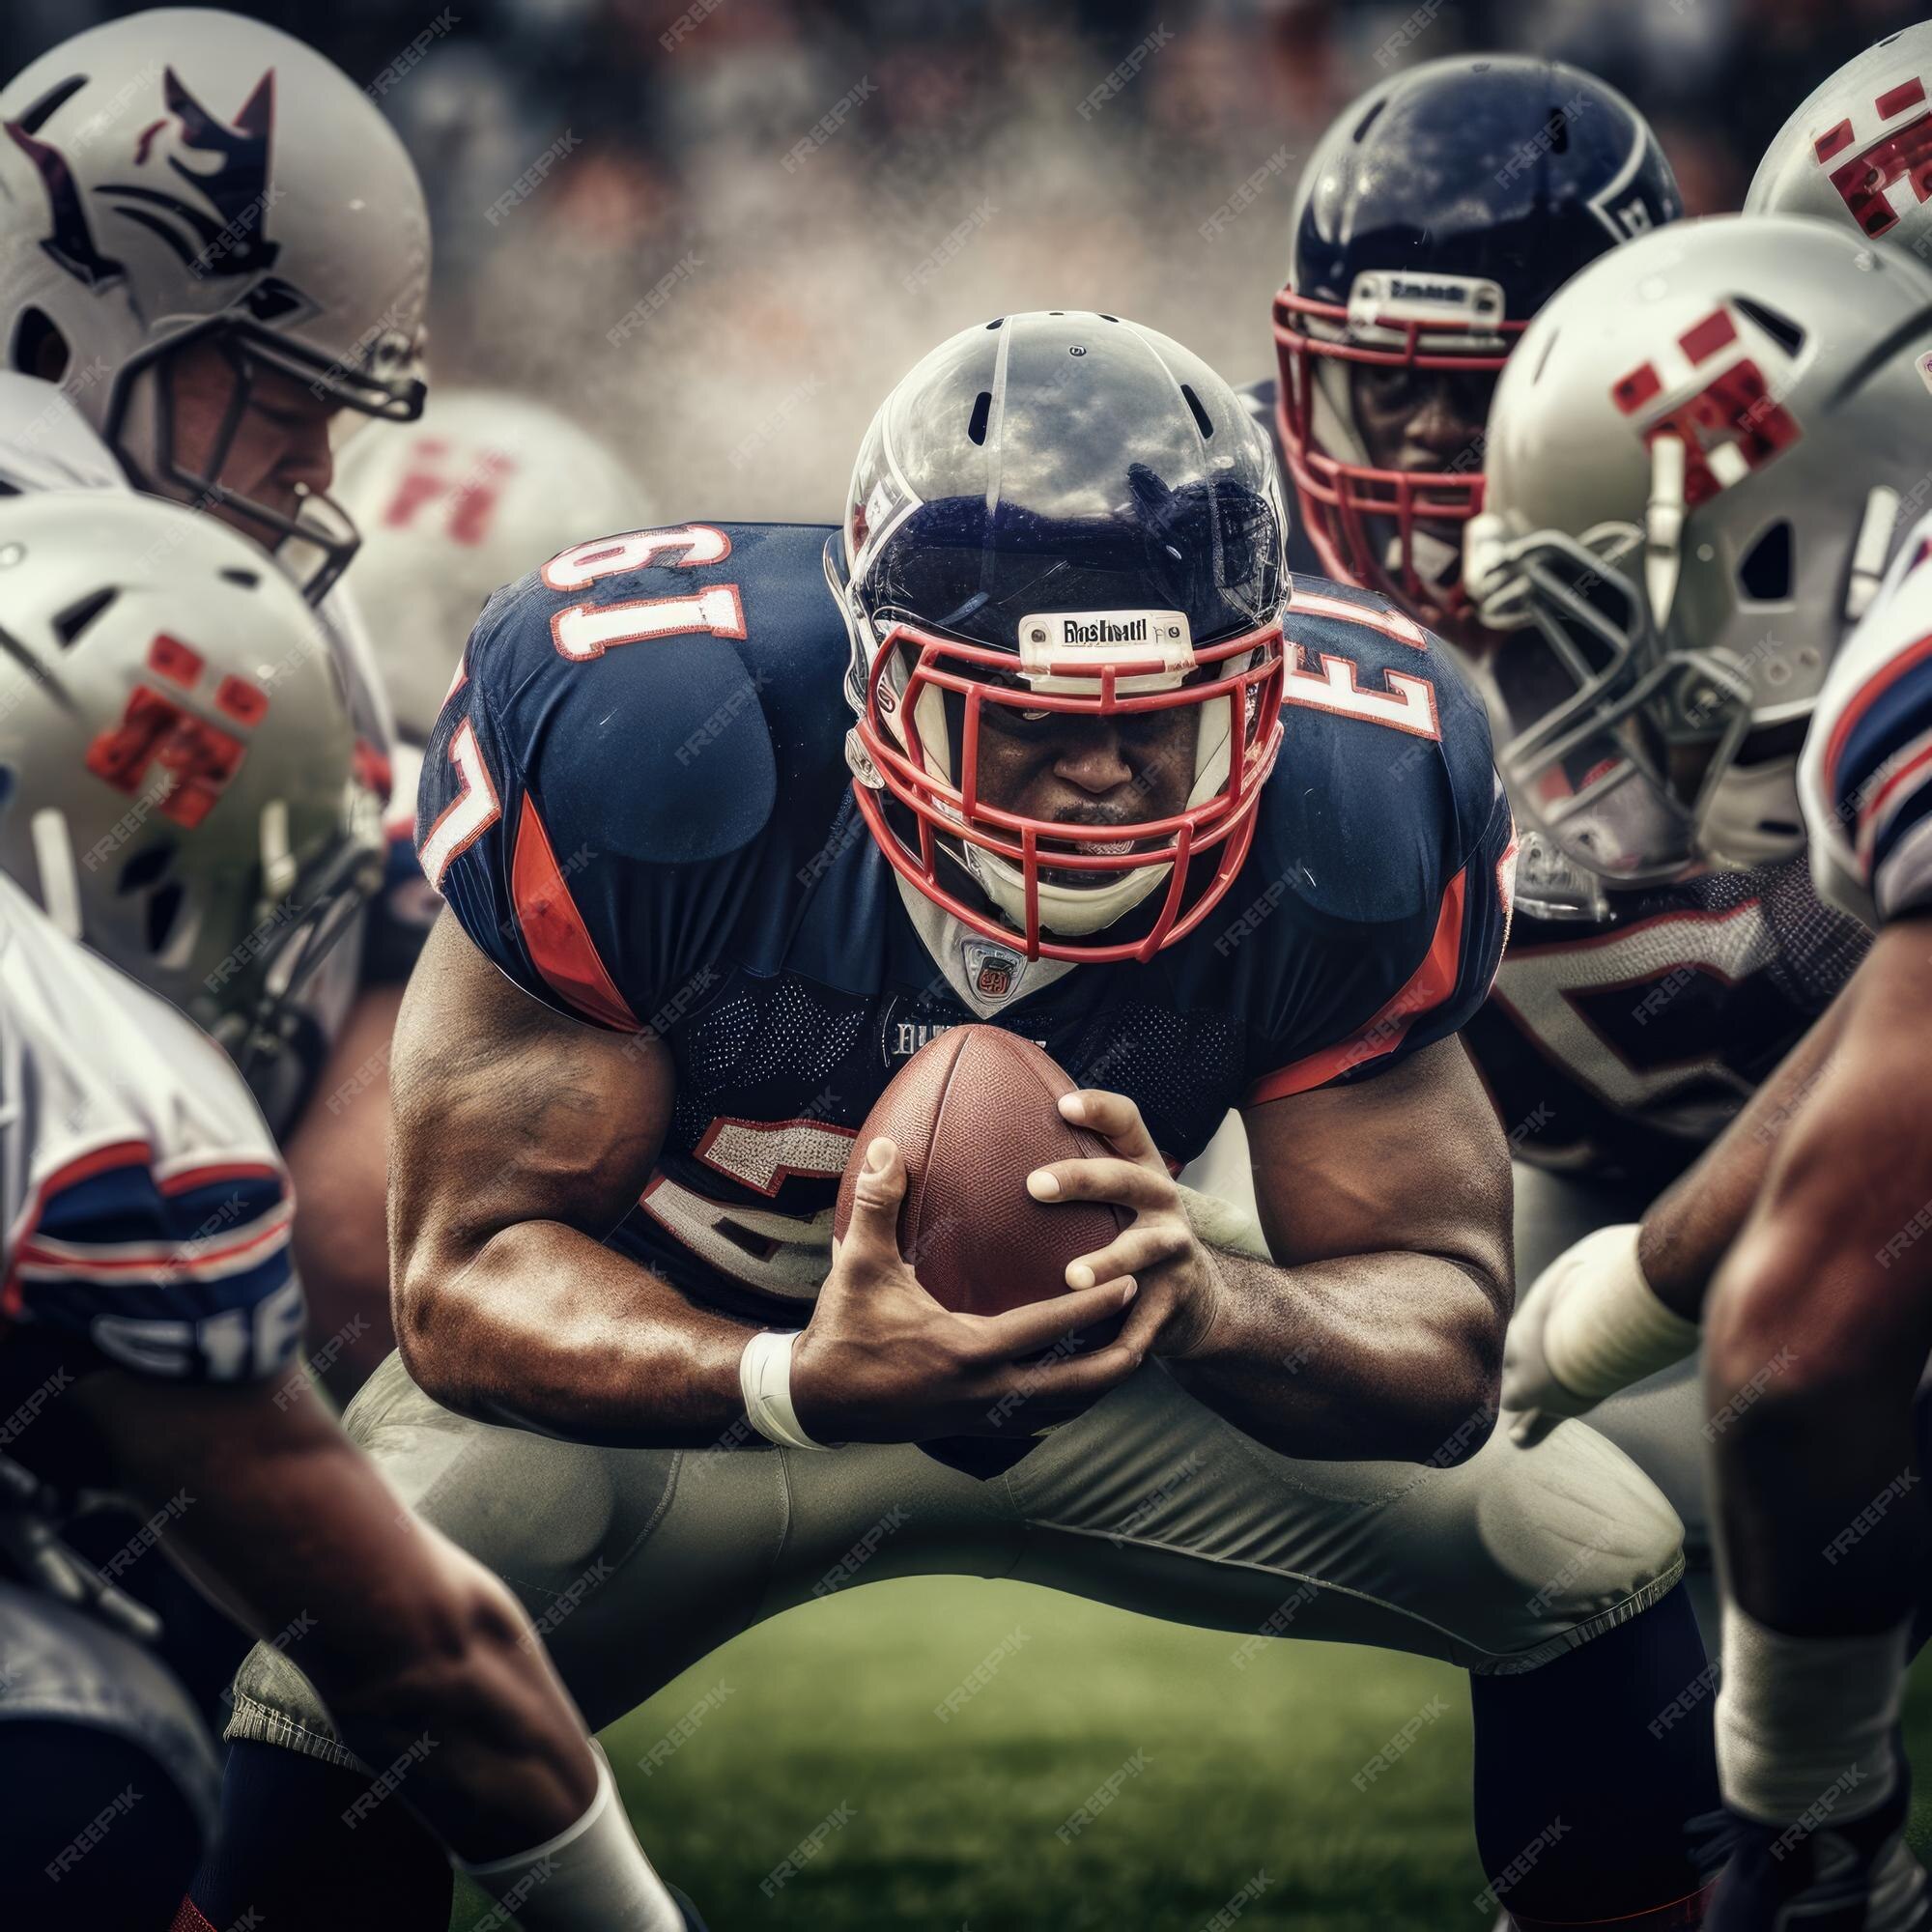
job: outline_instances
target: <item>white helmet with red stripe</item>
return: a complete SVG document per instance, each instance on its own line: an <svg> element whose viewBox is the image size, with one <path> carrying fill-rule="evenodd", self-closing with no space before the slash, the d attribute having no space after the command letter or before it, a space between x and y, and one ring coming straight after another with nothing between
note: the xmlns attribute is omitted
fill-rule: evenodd
<svg viewBox="0 0 1932 1932"><path fill-rule="evenodd" d="M1582 271L1533 322L1500 381L1489 429L1487 507L1469 529L1464 570L1486 624L1511 632L1492 661L1495 698L1505 719L1497 759L1520 811L1572 860L1615 887L1655 883L1711 864L1748 867L1793 857L1804 844L1795 790L1797 753L1838 640L1866 606L1896 540L1900 504L1922 486L1932 436L1932 276L1906 256L1871 248L1846 227L1793 217L1729 215L1678 224L1632 242Z"/></svg>
<svg viewBox="0 0 1932 1932"><path fill-rule="evenodd" d="M264 552L210 517L129 492L46 492L0 500L0 865L70 933L181 1008L232 1050L257 1087L293 1025L305 981L381 878L383 857L374 798L352 781L353 735L337 660L310 607Z"/></svg>
<svg viewBox="0 0 1932 1932"><path fill-rule="evenodd" d="M1769 147L1754 175L1746 204L1746 213L1805 214L1849 225L1864 239L1912 253L1923 262L1932 252L1932 22L1920 22L1888 37L1848 62L1819 86L1790 117Z"/></svg>
<svg viewBox="0 0 1932 1932"><path fill-rule="evenodd" d="M505 391L437 392L418 424L372 429L344 451L337 490L363 535L355 571L355 600L372 634L399 729L411 742L425 744L474 620L488 597L548 557L591 535L633 529L648 522L642 487L617 457L592 435L546 405Z"/></svg>

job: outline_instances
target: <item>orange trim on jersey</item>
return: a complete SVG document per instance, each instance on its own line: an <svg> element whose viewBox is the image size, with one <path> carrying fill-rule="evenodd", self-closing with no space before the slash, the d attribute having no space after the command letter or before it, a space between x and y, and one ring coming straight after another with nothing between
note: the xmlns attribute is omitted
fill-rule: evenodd
<svg viewBox="0 0 1932 1932"><path fill-rule="evenodd" d="M640 1027L607 970L554 859L554 851L531 796L526 792L521 810L512 864L511 888L520 927L532 961L547 983L571 1007L607 1026L637 1033Z"/></svg>
<svg viewBox="0 0 1932 1932"><path fill-rule="evenodd" d="M1453 995L1460 975L1466 868L1456 875L1444 892L1431 946L1409 980L1355 1035L1263 1077L1248 1091L1241 1103L1245 1108L1316 1089L1357 1065L1395 1051L1418 1017L1443 1004Z"/></svg>
<svg viewBox="0 0 1932 1932"><path fill-rule="evenodd" d="M1824 761L1827 795L1835 800L1838 786L1838 763L1848 737L1873 702L1906 670L1932 654L1932 634L1926 635L1904 651L1884 662L1841 709L1828 740Z"/></svg>

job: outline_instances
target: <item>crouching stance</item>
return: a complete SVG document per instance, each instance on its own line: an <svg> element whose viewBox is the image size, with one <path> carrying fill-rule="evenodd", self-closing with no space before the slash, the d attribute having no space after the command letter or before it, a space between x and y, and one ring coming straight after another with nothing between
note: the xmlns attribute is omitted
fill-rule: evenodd
<svg viewBox="0 0 1932 1932"><path fill-rule="evenodd" d="M592 1724L604 1725L748 1624L845 1582L924 1573L1014 1577L1210 1628L1393 1646L1463 1664L1476 1684L1478 1838L1494 1885L1520 1923L1695 1924L1702 1886L1680 1828L1715 1799L1707 1725L1649 1723L1704 1667L1680 1591L1677 1520L1625 1457L1580 1427L1525 1457L1489 1441L1509 1288L1507 1151L1455 1033L1488 988L1506 925L1511 829L1479 706L1434 640L1378 597L1332 588L1289 639L1282 512L1268 447L1221 379L1178 345L1111 317L1017 315L947 343L900 384L872 425L838 528L690 525L582 543L494 599L430 746L418 827L425 866L447 898L399 1024L392 1214L401 1348L353 1407L348 1426L423 1517L512 1582ZM901 1155L855 1135L895 1070L935 1030L978 1020L1022 1032L1086 1083L1076 1107L1113 1151L1032 1176L1036 1199L1115 1202L1129 1224L1049 1301L986 1319L942 1309L896 1244ZM269 1899L284 1924L395 1926L379 1902L421 1888L368 1882L375 1846L331 1825L365 1771L321 1690L270 1645L240 1675L228 1797L258 1868L211 1886L206 1916ZM1260 1224L1234 1227L1170 1179L1237 1105L1254 1148ZM866 1162L846 1240L830 1246L833 1191L849 1160ZM380 1857L429 1879L423 1848L385 1827ZM1082 1351L1058 1340L1119 1315L1117 1339ZM270 1842L300 1815L299 1860Z"/></svg>

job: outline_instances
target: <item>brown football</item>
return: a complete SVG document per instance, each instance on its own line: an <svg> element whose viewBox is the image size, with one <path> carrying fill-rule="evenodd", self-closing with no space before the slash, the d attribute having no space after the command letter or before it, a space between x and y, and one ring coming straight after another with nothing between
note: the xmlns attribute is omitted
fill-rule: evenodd
<svg viewBox="0 0 1932 1932"><path fill-rule="evenodd" d="M899 1219L900 1250L933 1298L953 1310L981 1316L1067 1293L1064 1270L1072 1261L1104 1247L1132 1217L1128 1209L1093 1202L1039 1203L1027 1192L1026 1176L1045 1163L1113 1151L1104 1139L1063 1119L1055 1102L1075 1085L1054 1061L1031 1042L990 1025L961 1025L938 1036L916 1053L887 1086L861 1128L838 1192L834 1232L843 1239L855 1180L872 1138L884 1135L898 1145L908 1172ZM1119 1318L1082 1332L1090 1344L1110 1338Z"/></svg>

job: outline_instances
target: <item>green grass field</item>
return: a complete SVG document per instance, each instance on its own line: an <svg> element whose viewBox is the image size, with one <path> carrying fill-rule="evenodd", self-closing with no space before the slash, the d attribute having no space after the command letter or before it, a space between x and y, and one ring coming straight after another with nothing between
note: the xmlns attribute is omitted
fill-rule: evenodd
<svg viewBox="0 0 1932 1932"><path fill-rule="evenodd" d="M700 1903L715 1932L771 1927L803 1932L1190 1932L1239 1902L1237 1924L1319 1932L1488 1932L1468 1821L1469 1724L1464 1679L1445 1666L1356 1648L1285 1641L1262 1647L1237 1668L1238 1638L1158 1623L1025 1586L941 1577L870 1586L790 1614L725 1646L605 1735L604 1741L653 1861ZM1408 1752L1363 1792L1351 1781L1372 1753L1439 1698ZM1907 1713L1918 1762L1932 1767L1932 1670L1921 1670ZM818 1828L818 1850L768 1896L760 1884ZM1111 1779L1117 1795L1065 1841L1058 1829ZM991 1658L983 1684L943 1723L933 1710ZM471 1926L485 1901L460 1895L452 1928ZM1931 1800L1914 1817L1921 1852L1932 1835Z"/></svg>

